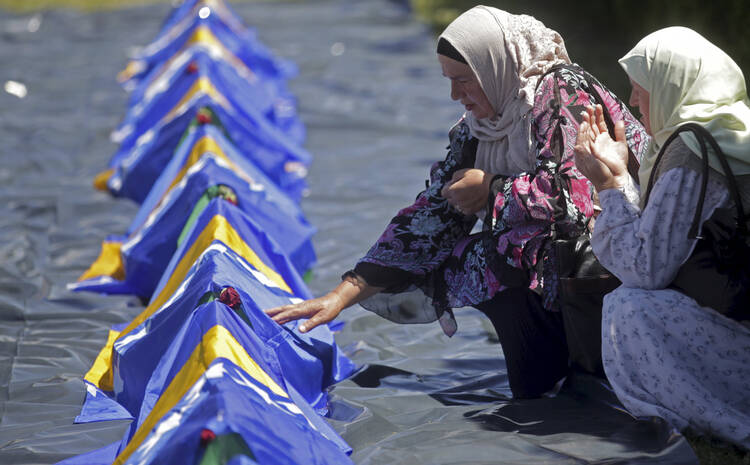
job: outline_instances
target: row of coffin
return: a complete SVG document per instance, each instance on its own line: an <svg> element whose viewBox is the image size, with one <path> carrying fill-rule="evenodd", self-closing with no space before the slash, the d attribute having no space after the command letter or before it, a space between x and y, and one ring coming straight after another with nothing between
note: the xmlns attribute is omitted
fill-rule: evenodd
<svg viewBox="0 0 750 465"><path fill-rule="evenodd" d="M348 446L320 415L326 413L326 387L351 375L354 365L337 349L330 326L322 326L303 334L297 331L297 321L278 326L262 310L311 297L302 277L316 261L310 238L314 232L297 205L306 188L305 175L311 156L301 148L305 130L296 113L296 103L286 88L286 80L296 72L293 65L275 58L222 0L187 0L172 11L159 34L118 77L132 95L126 118L112 135L120 145L107 170L95 178L95 187L138 202L141 207L126 233L106 239L99 257L70 290L139 295L147 306L133 321L112 328L107 342L85 378L87 396L77 422L133 419L121 442L60 462L66 464L350 464Z"/></svg>

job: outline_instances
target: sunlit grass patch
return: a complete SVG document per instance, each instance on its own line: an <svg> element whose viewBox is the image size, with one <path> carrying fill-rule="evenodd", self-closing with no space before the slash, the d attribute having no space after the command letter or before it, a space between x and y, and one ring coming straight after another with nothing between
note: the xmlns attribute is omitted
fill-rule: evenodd
<svg viewBox="0 0 750 465"><path fill-rule="evenodd" d="M687 430L684 435L692 447L699 459L700 465L750 465L750 452L741 450L737 447L712 437L702 436L697 435Z"/></svg>
<svg viewBox="0 0 750 465"><path fill-rule="evenodd" d="M165 4L170 3L169 0L0 0L0 8L20 13L29 12L53 8L69 8L87 11L100 10L109 10L127 7L135 5L158 4Z"/></svg>
<svg viewBox="0 0 750 465"><path fill-rule="evenodd" d="M179 1L165 0L0 0L0 8L17 13L26 13L55 8L67 8L85 11L110 10L125 8L133 6L159 4L169 4L180 3ZM250 0L232 0L228 3L237 3Z"/></svg>

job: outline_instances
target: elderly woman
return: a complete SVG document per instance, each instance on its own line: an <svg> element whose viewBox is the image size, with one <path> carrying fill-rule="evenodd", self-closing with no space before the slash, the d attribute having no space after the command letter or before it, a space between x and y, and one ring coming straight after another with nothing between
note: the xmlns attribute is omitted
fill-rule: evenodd
<svg viewBox="0 0 750 465"><path fill-rule="evenodd" d="M559 238L574 238L584 233L594 210L591 184L574 169L573 148L582 109L596 102L604 104L613 118L627 120L629 139L636 154L648 136L619 100L570 61L561 36L530 16L515 16L491 7L477 6L453 21L439 38L437 52L443 75L451 81L451 98L465 107L465 114L449 132L450 144L447 159L432 166L429 184L412 205L398 212L374 245L333 291L317 299L267 311L278 323L298 318L308 318L301 331L332 320L345 308L357 302L391 320L404 323L423 323L438 320L449 336L456 330L452 308L475 306L490 317L503 347L511 389L515 397L536 397L547 391L568 371L568 351L557 299L557 284L549 242L553 229ZM480 233L470 234L478 219L484 223Z"/></svg>
<svg viewBox="0 0 750 465"><path fill-rule="evenodd" d="M710 433L750 449L750 330L748 324L750 309L746 304L725 309L720 306L721 294L705 299L713 291L698 281L692 289L674 280L685 273L686 261L694 252L700 238L712 232L700 230L692 239L688 234L701 198L702 150L697 138L686 131L674 138L669 135L690 122L708 131L724 154L735 177L741 205L750 206L750 112L744 77L740 69L724 52L690 29L674 27L658 31L646 37L619 62L630 78L633 89L630 103L640 108L643 123L654 139L639 172L640 192L630 182L624 166L626 148L621 125L616 126L614 141L604 128L600 110L587 109L576 144L576 162L581 172L589 177L598 192L603 211L596 221L592 242L598 260L622 281L622 286L605 297L603 313L603 355L605 371L619 399L632 414L663 417L676 428ZM710 150L710 167L699 225L715 224L715 212L735 208L730 180L725 176L718 155ZM729 253L748 252L741 245ZM707 273L717 273L718 267L710 267ZM704 283L712 276L701 274Z"/></svg>

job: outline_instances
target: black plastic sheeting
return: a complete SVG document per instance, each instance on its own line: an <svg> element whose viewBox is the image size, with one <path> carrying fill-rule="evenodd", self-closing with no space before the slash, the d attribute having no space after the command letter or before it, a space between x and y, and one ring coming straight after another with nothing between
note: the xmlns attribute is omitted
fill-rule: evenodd
<svg viewBox="0 0 750 465"><path fill-rule="evenodd" d="M125 111L126 95L115 82L115 74L125 65L127 48L148 43L156 34L169 9L166 5L92 14L54 10L30 17L0 13L0 85L11 79L24 84L29 93L22 99L0 90L0 403L0 464L49 464L121 439L124 423L71 424L85 395L81 379L105 341L109 325L130 320L142 307L136 299L70 293L64 288L96 258L101 240L108 234L123 232L135 214L135 205L94 191L90 182L116 148L107 137ZM474 309L458 310L459 332L449 340L436 325L397 326L356 307L341 314L347 323L337 340L363 370L331 390L331 422L354 449L353 460L359 464L698 463L686 441L659 421L637 421L620 409L612 393L593 378L571 377L556 397L525 401L511 401L499 345L489 322ZM370 245L396 210L410 203L423 184L431 163L444 156L448 129L462 110L449 100L448 82L442 78L433 50L434 39L404 5L383 0L332 0L314 2L239 4L232 5L276 53L297 62L302 74L291 84L309 132L307 148L316 156L309 176L311 194L302 204L310 220L320 228L315 242L320 261L310 286L318 295L329 289Z"/></svg>

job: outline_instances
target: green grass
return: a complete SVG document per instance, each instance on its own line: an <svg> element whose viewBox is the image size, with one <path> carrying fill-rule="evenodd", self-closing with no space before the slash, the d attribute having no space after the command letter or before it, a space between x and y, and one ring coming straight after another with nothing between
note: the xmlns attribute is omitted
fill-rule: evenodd
<svg viewBox="0 0 750 465"><path fill-rule="evenodd" d="M580 0L576 2L562 2L556 0L440 0L411 0L416 16L431 25L437 34L459 14L479 3L503 9L511 13L532 15L560 33L564 38L571 59L583 66L626 101L630 90L628 81L616 61L635 45L642 37L660 28L677 25L690 27L699 32L730 55L744 71L750 68L750 42L747 38L747 26L750 22L750 7L746 0L682 0L678 1L658 0Z"/></svg>
<svg viewBox="0 0 750 465"><path fill-rule="evenodd" d="M0 0L0 8L17 13L28 13L56 8L66 8L87 11L112 10L120 9L138 5L165 4L172 3L168 0ZM230 0L229 3L235 3L249 0ZM251 0L249 1L263 1L261 0Z"/></svg>
<svg viewBox="0 0 750 465"><path fill-rule="evenodd" d="M686 431L684 435L697 455L701 465L750 465L750 452L743 451L732 445L718 439L704 436L698 436L693 433Z"/></svg>
<svg viewBox="0 0 750 465"><path fill-rule="evenodd" d="M168 3L168 0L25 0L21 1L17 0L0 0L0 8L19 13L26 13L55 8L66 8L77 9L86 11L103 10L111 10L136 5L140 5L162 3Z"/></svg>

